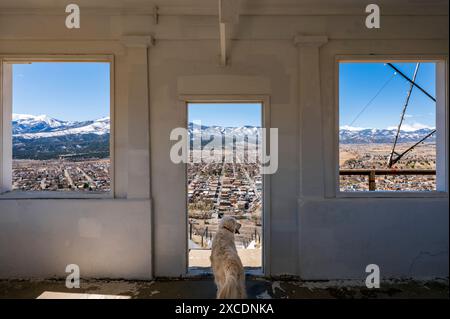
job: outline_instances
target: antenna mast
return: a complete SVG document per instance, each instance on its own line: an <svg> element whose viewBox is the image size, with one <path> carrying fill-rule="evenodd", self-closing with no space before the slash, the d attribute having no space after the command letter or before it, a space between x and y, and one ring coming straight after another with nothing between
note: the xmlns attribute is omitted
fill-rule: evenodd
<svg viewBox="0 0 450 319"><path fill-rule="evenodd" d="M404 106L402 111L400 121L397 130L392 149L389 158L388 167L390 168L400 160L401 158L426 139L434 134L437 130L434 130L428 134L418 142L413 145L403 152L398 154L395 150L400 133L402 124L404 120L404 118L413 88L416 87L420 90L431 99L436 103L436 99L427 92L421 87L417 84L415 82L420 64L421 63L417 63L415 69L414 74L412 79L410 79L404 74L394 66L390 63L387 63L387 65L394 69L394 70L404 78L411 84L406 98Z"/></svg>

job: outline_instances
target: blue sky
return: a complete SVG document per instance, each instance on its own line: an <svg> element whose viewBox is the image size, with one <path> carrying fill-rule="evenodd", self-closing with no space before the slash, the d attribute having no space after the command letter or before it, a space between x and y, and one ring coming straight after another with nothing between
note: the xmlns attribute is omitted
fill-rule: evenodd
<svg viewBox="0 0 450 319"><path fill-rule="evenodd" d="M369 128L389 128L398 125L401 113L410 84L398 74L393 77L381 92L372 102L353 124L351 124L360 112L392 76L395 71L383 63L340 63L339 82L340 127L350 125L354 127ZM418 89L414 87L410 100L402 128L408 128L435 127L435 103ZM435 84L435 63L421 63L417 75L416 82L435 98L436 95ZM416 63L392 63L406 75L412 79Z"/></svg>
<svg viewBox="0 0 450 319"><path fill-rule="evenodd" d="M13 113L38 115L43 114L62 120L95 120L109 115L110 92L109 63L77 62L67 62L50 63L39 62L30 64L13 64Z"/></svg>
<svg viewBox="0 0 450 319"><path fill-rule="evenodd" d="M202 125L210 126L213 125L231 127L245 126L246 125L260 127L262 122L262 107L260 103L188 103L188 122L200 121Z"/></svg>

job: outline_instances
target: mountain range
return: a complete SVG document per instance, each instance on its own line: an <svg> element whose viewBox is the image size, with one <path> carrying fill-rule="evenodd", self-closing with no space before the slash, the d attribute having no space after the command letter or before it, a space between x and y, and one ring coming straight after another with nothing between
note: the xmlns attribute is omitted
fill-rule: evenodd
<svg viewBox="0 0 450 319"><path fill-rule="evenodd" d="M379 143L393 143L397 130L398 129L345 129L341 128L339 131L339 135L340 143L345 144L356 144ZM435 129L429 128L422 128L415 130L401 130L398 140L398 143L414 143L419 141L433 131ZM435 142L435 133L425 140L428 142Z"/></svg>
<svg viewBox="0 0 450 319"><path fill-rule="evenodd" d="M250 126L232 127L214 126L202 126L192 124L194 123L189 123L188 128L188 132L190 136L191 148L201 144L194 145L193 143L198 141L200 138L202 146L206 145L214 139L216 143L222 143L222 138L226 144L231 147L233 143L233 137L236 137L236 145L244 144L244 138L247 138L247 143L252 144L256 144L261 142L260 137L262 136L262 132L260 127Z"/></svg>
<svg viewBox="0 0 450 319"><path fill-rule="evenodd" d="M80 158L78 157L100 158L109 157L109 151L110 119L107 117L95 120L81 121L63 121L44 115L13 114L12 121L13 145L13 158L18 159L50 159L62 156Z"/></svg>
<svg viewBox="0 0 450 319"><path fill-rule="evenodd" d="M90 157L104 158L109 156L110 118L106 117L97 120L77 121L63 121L44 115L13 114L12 124L13 140L13 157L19 159L46 159L57 158L61 156ZM249 143L256 143L262 141L255 136L261 136L260 128L253 126L230 127L214 126L200 126L189 123L188 127L192 142L202 134L202 146L211 140L211 136L218 138L225 136L235 136L242 141L246 135ZM347 144L386 143L392 143L396 133L396 129L370 129L340 128L339 133L340 143ZM422 128L415 130L401 131L399 143L411 143L416 142L431 132L432 128ZM435 141L435 134L426 140L430 142Z"/></svg>
<svg viewBox="0 0 450 319"><path fill-rule="evenodd" d="M396 133L396 129L369 129L346 127L342 127L339 131L339 137L340 143L347 144L387 143L393 143ZM249 142L255 141L256 133L260 136L262 135L260 130L261 129L253 126L233 127L209 126L195 126L191 123L189 123L189 132L197 134L201 132L203 136L203 140L210 136L220 137L223 134L230 136L234 135L239 136L243 136L247 135L249 138ZM418 141L434 130L431 128L422 128L414 130L415 129L401 130L398 141L400 143L413 143ZM435 141L435 133L427 139L427 142L431 142Z"/></svg>

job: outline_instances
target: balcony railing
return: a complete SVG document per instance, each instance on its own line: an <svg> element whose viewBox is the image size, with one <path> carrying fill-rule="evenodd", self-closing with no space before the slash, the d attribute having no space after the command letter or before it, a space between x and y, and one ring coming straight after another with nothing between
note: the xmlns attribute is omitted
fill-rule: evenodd
<svg viewBox="0 0 450 319"><path fill-rule="evenodd" d="M352 175L364 175L369 177L369 191L376 191L376 176L379 175L436 175L436 170L432 170L426 169L428 170L404 169L400 170L392 169L341 169L338 174L347 176Z"/></svg>

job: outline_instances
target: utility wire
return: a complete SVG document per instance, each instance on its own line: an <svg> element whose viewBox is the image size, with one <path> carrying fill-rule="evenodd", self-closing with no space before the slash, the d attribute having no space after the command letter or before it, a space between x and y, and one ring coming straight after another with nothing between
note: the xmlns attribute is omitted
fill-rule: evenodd
<svg viewBox="0 0 450 319"><path fill-rule="evenodd" d="M383 85L378 91L370 100L362 109L356 116L350 124L350 126L352 126L362 114L370 105L383 90L389 83L397 73L395 71L392 75Z"/></svg>

